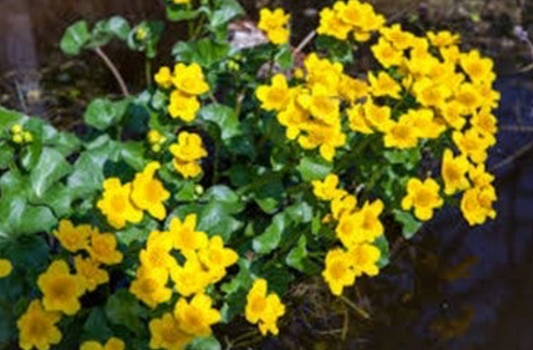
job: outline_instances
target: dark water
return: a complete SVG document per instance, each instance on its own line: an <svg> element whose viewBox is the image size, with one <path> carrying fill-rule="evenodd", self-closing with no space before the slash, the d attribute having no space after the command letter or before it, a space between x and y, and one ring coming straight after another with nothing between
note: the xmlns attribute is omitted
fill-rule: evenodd
<svg viewBox="0 0 533 350"><path fill-rule="evenodd" d="M496 220L477 228L469 228L457 209L445 208L422 231L416 238L396 251L394 261L378 278L361 283L359 302L372 314L368 321L349 314L349 330L337 330L327 324L309 323L297 319L284 328L279 339L267 340L260 349L303 349L464 350L533 350L533 78L530 73L515 74L524 64L524 46L516 43L509 49L502 51L513 37L509 33L512 16L492 14L492 22L477 25L453 23L466 31L488 26L485 32L495 36L470 38L495 56L499 73L497 88L502 94L501 106L497 112L500 125L497 145L491 152L489 168L496 173L499 199L496 205L499 216ZM137 1L105 0L78 1L58 0L0 0L0 98L0 104L9 104L18 108L28 107L20 102L28 92L36 91L46 95L51 88L70 95L73 89L79 90L76 99L89 99L88 89L93 95L116 93L117 89L107 72L91 69L83 64L71 62L68 69L60 66L69 62L58 52L57 43L67 24L81 18L96 20L119 12L132 21L161 16L163 9L160 1L152 0ZM316 19L317 4L329 1L290 0L283 2L292 12L309 19L296 29L296 40L306 35ZM433 8L418 1L404 1L400 2L380 1L380 8L389 13L423 16ZM130 60L118 59L118 64L129 82L137 81L138 68L134 55ZM303 291L302 314L317 307L307 291ZM244 5L251 11L269 1L243 1ZM66 72L71 75L65 84L54 78ZM111 56L116 59L122 55L119 48L110 47ZM54 97L51 102L56 106L67 103L63 97ZM59 66L51 77L42 71L51 66ZM80 116L83 106L68 111ZM346 320L334 318L331 323L342 325ZM533 2L525 2L526 6L533 8ZM49 112L62 116L61 110ZM90 62L94 58L83 56ZM80 78L72 78L75 72Z"/></svg>

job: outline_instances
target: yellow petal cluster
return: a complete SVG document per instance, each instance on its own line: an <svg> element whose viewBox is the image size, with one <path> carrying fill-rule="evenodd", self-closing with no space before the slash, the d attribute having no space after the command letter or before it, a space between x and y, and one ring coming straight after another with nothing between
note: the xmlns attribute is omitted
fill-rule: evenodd
<svg viewBox="0 0 533 350"><path fill-rule="evenodd" d="M45 310L40 300L33 300L23 315L18 319L17 324L19 331L19 346L25 350L29 350L36 347L39 350L47 350L51 348L51 346L59 344L62 338L62 335L59 329L56 325L59 321L61 317L60 313Z"/></svg>
<svg viewBox="0 0 533 350"><path fill-rule="evenodd" d="M153 161L146 165L142 172L136 174L134 180L123 185L118 178L109 178L105 180L103 186L104 190L103 197L98 201L97 206L106 217L110 225L116 229L121 229L125 227L128 222L136 224L142 220L143 216L143 211L147 211L154 218L161 220L166 216L166 209L163 203L170 198L170 194L164 187L161 181L155 177L156 171L160 169L160 163Z"/></svg>
<svg viewBox="0 0 533 350"><path fill-rule="evenodd" d="M49 266L47 270L38 277L37 284L43 295L43 302L44 308L48 311L59 311L69 315L73 315L79 311L81 306L79 299L85 292L85 283L79 276L70 274L68 264L62 260L56 260Z"/></svg>
<svg viewBox="0 0 533 350"><path fill-rule="evenodd" d="M273 11L263 8L260 12L260 19L258 24L258 28L264 32L267 36L270 42L277 45L286 44L289 40L290 33L287 26L290 19L290 15L285 13L284 9L278 8Z"/></svg>
<svg viewBox="0 0 533 350"><path fill-rule="evenodd" d="M267 293L268 284L265 279L256 279L247 296L247 302L245 310L245 316L247 321L253 324L257 324L262 335L267 335L269 332L276 336L279 332L277 324L278 319L285 314L285 306L281 301L278 295L274 293Z"/></svg>
<svg viewBox="0 0 533 350"><path fill-rule="evenodd" d="M206 158L208 154L203 145L202 138L197 134L183 131L179 133L178 138L177 137L178 142L171 145L169 149L174 157L173 162L174 168L185 178L193 178L198 176L202 171L199 161L204 158Z"/></svg>
<svg viewBox="0 0 533 350"><path fill-rule="evenodd" d="M356 0L338 1L330 8L324 8L320 13L320 24L317 30L318 34L331 36L340 40L344 40L348 39L350 35L356 40L360 42L364 42L370 39L371 34L381 28L385 22L385 18L381 15L375 13L374 9L370 4L361 2Z"/></svg>
<svg viewBox="0 0 533 350"><path fill-rule="evenodd" d="M423 182L417 178L410 178L407 184L407 195L402 200L402 209L407 210L414 208L414 215L420 220L425 221L430 220L433 216L435 208L440 208L443 204L443 200L440 195L440 186L434 179L430 178L425 179Z"/></svg>
<svg viewBox="0 0 533 350"><path fill-rule="evenodd" d="M87 250L89 243L89 239L91 235L93 229L90 225L86 225L86 224L74 226L72 222L68 220L63 219L59 223L58 229L53 231L53 235L58 239L62 247L72 253L75 253L81 250Z"/></svg>
<svg viewBox="0 0 533 350"><path fill-rule="evenodd" d="M91 257L85 258L81 256L76 256L74 259L74 263L76 274L83 282L85 289L90 292L95 290L98 286L109 282L109 276L108 272L100 267L100 263L92 258Z"/></svg>
<svg viewBox="0 0 533 350"><path fill-rule="evenodd" d="M170 102L168 107L168 111L172 118L179 118L183 121L190 122L194 120L198 111L201 107L197 96L207 93L209 90L209 86L206 81L201 68L197 63L191 63L189 66L182 63L177 63L174 67L173 71L168 67L161 67L154 77L154 79L160 88L168 90L172 89L170 96Z"/></svg>

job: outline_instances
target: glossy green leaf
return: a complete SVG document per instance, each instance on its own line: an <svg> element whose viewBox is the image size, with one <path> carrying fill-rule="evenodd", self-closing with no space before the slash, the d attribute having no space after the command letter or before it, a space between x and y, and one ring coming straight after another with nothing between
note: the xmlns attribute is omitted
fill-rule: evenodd
<svg viewBox="0 0 533 350"><path fill-rule="evenodd" d="M121 325L126 327L133 332L137 332L141 329L142 323L141 317L145 316L146 312L140 305L138 300L126 290L119 290L109 297L105 306L105 313L110 322L116 325Z"/></svg>
<svg viewBox="0 0 533 350"><path fill-rule="evenodd" d="M0 240L8 240L21 235L29 235L41 232L45 232L57 224L57 220L52 211L48 207L40 206L35 206L28 204L26 199L20 196L14 195L3 195L0 199L0 216L2 219L0 222Z"/></svg>
<svg viewBox="0 0 533 350"><path fill-rule="evenodd" d="M220 129L221 136L222 140L226 141L240 134L241 133L240 126L238 118L235 114L233 109L227 106L219 104L211 104L202 108L199 113L200 117L204 120L212 122L216 124Z"/></svg>
<svg viewBox="0 0 533 350"><path fill-rule="evenodd" d="M411 213L399 210L394 210L393 213L396 220L398 222L402 225L402 233L403 237L407 239L411 239L419 230L422 226L422 223L415 218Z"/></svg>
<svg viewBox="0 0 533 350"><path fill-rule="evenodd" d="M233 232L234 232L242 227L242 223L237 220L231 215L234 209L232 206L216 201L212 201L206 206L204 208L199 218L198 227L199 230L204 231L211 235L220 235L226 243L229 241Z"/></svg>
<svg viewBox="0 0 533 350"><path fill-rule="evenodd" d="M129 100L114 102L104 98L97 98L90 103L84 115L84 119L87 124L99 130L104 130L111 126L120 122L126 110Z"/></svg>
<svg viewBox="0 0 533 350"><path fill-rule="evenodd" d="M385 235L380 235L382 236L378 237L374 243L376 246L380 251L381 255L377 265L381 269L385 267L389 264L390 260L390 254L389 243Z"/></svg>
<svg viewBox="0 0 533 350"><path fill-rule="evenodd" d="M209 39L201 39L201 40L190 42L179 41L172 49L172 53L177 61L181 61L186 63L190 63L194 62L205 68L209 68L214 64L224 59L228 56L230 49L229 44L216 42Z"/></svg>
<svg viewBox="0 0 533 350"><path fill-rule="evenodd" d="M267 254L271 252L278 247L281 240L282 235L288 224L288 221L285 213L280 213L275 215L271 223L264 232L253 240L253 248L257 253L262 254Z"/></svg>
<svg viewBox="0 0 533 350"><path fill-rule="evenodd" d="M104 309L101 307L97 307L92 309L83 326L82 338L86 340L96 340L105 343L113 334L107 323L106 315Z"/></svg>
<svg viewBox="0 0 533 350"><path fill-rule="evenodd" d="M292 51L292 47L288 44L284 44L286 45L281 46L279 50L276 54L275 59L276 61L283 70L289 69L293 66L294 62L293 54Z"/></svg>
<svg viewBox="0 0 533 350"><path fill-rule="evenodd" d="M63 155L57 150L50 148L44 148L38 162L31 172L30 180L33 191L37 197L42 197L47 190L56 182L66 176L70 172L71 168L70 164L65 159Z"/></svg>
<svg viewBox="0 0 533 350"><path fill-rule="evenodd" d="M89 32L88 25L86 21L79 21L68 27L62 38L60 43L60 47L63 52L68 55L78 55L84 47L91 39L91 35Z"/></svg>
<svg viewBox="0 0 533 350"><path fill-rule="evenodd" d="M213 13L210 18L210 27L214 28L218 27L227 23L231 20L240 15L244 14L244 10L237 0L221 0L217 1L218 7Z"/></svg>
<svg viewBox="0 0 533 350"><path fill-rule="evenodd" d="M320 158L303 157L297 167L297 168L304 181L308 182L314 180L322 180L331 172L332 168L332 164Z"/></svg>
<svg viewBox="0 0 533 350"><path fill-rule="evenodd" d="M221 350L221 345L215 337L211 336L207 337L198 337L194 339L191 343L187 345L186 350Z"/></svg>
<svg viewBox="0 0 533 350"><path fill-rule="evenodd" d="M191 20L197 18L201 12L197 9L192 10L185 8L181 5L170 5L166 7L167 20L176 22L186 20Z"/></svg>

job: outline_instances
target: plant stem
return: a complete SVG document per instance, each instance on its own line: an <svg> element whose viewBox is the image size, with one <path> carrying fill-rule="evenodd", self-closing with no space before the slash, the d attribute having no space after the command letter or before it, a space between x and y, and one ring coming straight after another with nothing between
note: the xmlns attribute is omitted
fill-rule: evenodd
<svg viewBox="0 0 533 350"><path fill-rule="evenodd" d="M146 57L145 60L145 73L146 83L149 89L152 85L152 61L150 58Z"/></svg>
<svg viewBox="0 0 533 350"><path fill-rule="evenodd" d="M103 51L100 47L98 47L94 49L95 53L101 58L107 67L111 72L118 83L124 97L128 97L130 94L126 84L124 80L119 71L115 65L111 60Z"/></svg>
<svg viewBox="0 0 533 350"><path fill-rule="evenodd" d="M363 318L366 319L370 319L370 316L367 311L362 308L343 295L340 295L339 298L343 301L359 315Z"/></svg>

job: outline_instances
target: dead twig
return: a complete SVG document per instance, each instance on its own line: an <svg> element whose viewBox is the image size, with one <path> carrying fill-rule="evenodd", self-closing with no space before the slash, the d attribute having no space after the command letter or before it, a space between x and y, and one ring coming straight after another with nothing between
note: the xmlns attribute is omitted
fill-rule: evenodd
<svg viewBox="0 0 533 350"><path fill-rule="evenodd" d="M122 94L126 97L130 96L130 94L126 84L118 69L108 56L105 54L101 48L98 47L94 49L95 53L101 58L107 67L111 72L118 83L122 92Z"/></svg>

